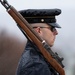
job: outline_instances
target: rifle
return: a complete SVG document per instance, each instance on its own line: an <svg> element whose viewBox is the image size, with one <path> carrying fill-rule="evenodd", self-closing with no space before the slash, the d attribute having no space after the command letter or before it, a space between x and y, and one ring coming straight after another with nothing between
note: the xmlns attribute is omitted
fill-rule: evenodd
<svg viewBox="0 0 75 75"><path fill-rule="evenodd" d="M62 63L63 58L60 58L57 53L52 52L51 48L50 47L46 42L45 40L44 40L40 37L38 35L32 28L29 23L24 19L26 18L23 18L23 17L13 6L9 5L7 1L5 0L0 0L1 4L5 7L7 11L10 15L16 22L21 29L31 41L33 41L39 49L42 54L47 61L59 74L60 75L65 75L65 72L63 68L64 66Z"/></svg>

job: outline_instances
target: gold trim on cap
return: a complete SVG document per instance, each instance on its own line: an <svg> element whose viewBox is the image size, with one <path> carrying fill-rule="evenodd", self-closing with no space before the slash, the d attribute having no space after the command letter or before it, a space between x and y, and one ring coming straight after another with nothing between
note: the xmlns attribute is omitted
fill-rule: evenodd
<svg viewBox="0 0 75 75"><path fill-rule="evenodd" d="M55 16L35 16L37 17L34 16L32 17L24 17L27 18L55 18Z"/></svg>

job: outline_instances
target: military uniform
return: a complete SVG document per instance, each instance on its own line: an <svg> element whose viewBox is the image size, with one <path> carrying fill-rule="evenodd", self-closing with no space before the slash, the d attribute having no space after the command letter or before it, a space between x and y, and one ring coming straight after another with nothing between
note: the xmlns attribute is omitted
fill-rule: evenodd
<svg viewBox="0 0 75 75"><path fill-rule="evenodd" d="M20 60L17 72L17 75L57 75L57 74L47 62L39 51L37 47L28 41L28 42L26 46L25 51L24 51Z"/></svg>
<svg viewBox="0 0 75 75"><path fill-rule="evenodd" d="M17 72L16 74L19 75L58 75L58 74L51 66L45 59L42 54L41 54L39 50L35 44L29 41L28 41L25 48L24 52L23 52L18 65ZM36 9L28 9L30 10L25 10L19 11L24 18L30 23L47 23L47 24L58 28L62 28L56 23L56 19L55 16L60 14L61 12L61 10L59 9L38 9L40 10Z"/></svg>

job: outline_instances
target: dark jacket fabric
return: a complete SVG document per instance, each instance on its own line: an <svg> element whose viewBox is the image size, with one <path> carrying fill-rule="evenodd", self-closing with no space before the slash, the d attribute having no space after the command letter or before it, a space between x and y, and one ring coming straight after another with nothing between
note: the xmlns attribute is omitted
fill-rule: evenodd
<svg viewBox="0 0 75 75"><path fill-rule="evenodd" d="M57 74L52 68L46 61L43 56L38 49L33 43L31 43L28 41L24 51L22 54L21 58L19 62L16 75L57 75Z"/></svg>

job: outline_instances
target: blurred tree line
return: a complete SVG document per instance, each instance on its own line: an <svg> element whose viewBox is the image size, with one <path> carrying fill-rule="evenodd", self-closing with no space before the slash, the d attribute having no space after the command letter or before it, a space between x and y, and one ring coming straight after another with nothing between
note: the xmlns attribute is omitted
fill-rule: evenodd
<svg viewBox="0 0 75 75"><path fill-rule="evenodd" d="M0 31L0 75L15 75L16 70L18 63L18 62L23 51L24 50L26 41L24 39L24 42L21 42L21 39L18 37L13 36L15 35L9 35L5 29L1 30L3 31Z"/></svg>

